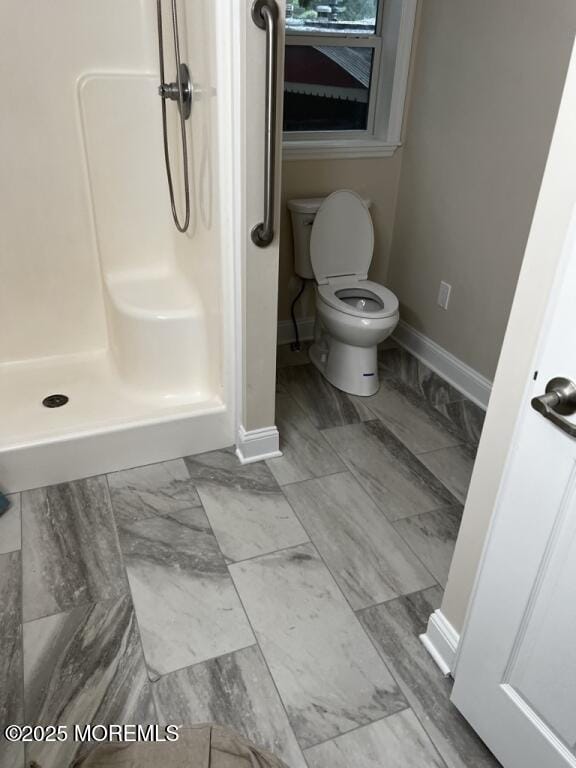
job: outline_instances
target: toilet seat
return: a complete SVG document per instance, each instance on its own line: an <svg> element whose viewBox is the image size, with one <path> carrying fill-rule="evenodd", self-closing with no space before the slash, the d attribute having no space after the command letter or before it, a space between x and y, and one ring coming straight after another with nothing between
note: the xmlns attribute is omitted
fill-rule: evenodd
<svg viewBox="0 0 576 768"><path fill-rule="evenodd" d="M310 258L313 271L318 284L327 284L330 278L345 276L354 276L358 279L366 279L373 255L374 245L374 232L372 218L366 205L358 194L349 190L340 190L332 194L322 203L314 220L310 238Z"/></svg>
<svg viewBox="0 0 576 768"><path fill-rule="evenodd" d="M348 279L341 279L317 286L318 297L329 306L345 314L355 317L378 319L390 317L398 313L399 307L398 299L392 292L382 285L368 280L359 280L353 276Z"/></svg>

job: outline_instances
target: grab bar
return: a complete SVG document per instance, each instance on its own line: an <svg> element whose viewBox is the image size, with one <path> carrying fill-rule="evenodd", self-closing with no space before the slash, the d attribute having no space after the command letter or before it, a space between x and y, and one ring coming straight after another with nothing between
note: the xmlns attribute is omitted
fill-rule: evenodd
<svg viewBox="0 0 576 768"><path fill-rule="evenodd" d="M255 0L252 9L252 18L255 24L261 29L265 29L267 37L266 58L266 96L265 119L265 157L264 180L264 221L254 227L251 233L251 237L254 244L259 247L267 247L273 241L274 233L276 138L277 94L279 9L275 0Z"/></svg>

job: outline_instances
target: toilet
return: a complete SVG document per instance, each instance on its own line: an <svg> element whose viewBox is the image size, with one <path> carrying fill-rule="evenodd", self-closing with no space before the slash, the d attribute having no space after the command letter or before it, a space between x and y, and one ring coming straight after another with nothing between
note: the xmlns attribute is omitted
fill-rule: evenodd
<svg viewBox="0 0 576 768"><path fill-rule="evenodd" d="M328 381L342 391L359 396L370 396L378 391L379 383L377 360L377 346L393 332L399 322L399 307L397 297L381 284L368 280L368 271L373 257L374 241L373 224L369 210L370 201L363 199L354 191L340 190L326 198L294 199L289 201L294 237L295 271L301 278L316 280L316 313L315 338L309 352L311 360Z"/></svg>

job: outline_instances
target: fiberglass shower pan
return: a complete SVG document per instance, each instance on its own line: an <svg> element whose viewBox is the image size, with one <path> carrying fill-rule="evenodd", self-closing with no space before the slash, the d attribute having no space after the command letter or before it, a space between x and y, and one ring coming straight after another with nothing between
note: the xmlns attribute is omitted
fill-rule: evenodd
<svg viewBox="0 0 576 768"><path fill-rule="evenodd" d="M217 448L234 442L233 367L226 362L234 358L232 256L224 254L220 193L227 170L220 161L218 113L227 88L218 87L215 5L209 0L179 0L181 54L190 66L196 93L191 119L186 123L191 206L188 232L178 233L172 219L165 172L160 108L155 0L60 0L56 5L40 0L7 0L0 8L0 77L6 105L0 127L0 484L14 491ZM167 103L168 125L177 205L182 205L183 180L177 105ZM166 77L175 76L169 0L165 0ZM13 68L27 50L26 72Z"/></svg>

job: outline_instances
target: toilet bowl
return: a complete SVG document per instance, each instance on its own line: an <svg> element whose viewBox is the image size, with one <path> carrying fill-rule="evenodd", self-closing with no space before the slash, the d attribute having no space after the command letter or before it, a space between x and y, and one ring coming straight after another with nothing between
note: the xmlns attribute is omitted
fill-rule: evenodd
<svg viewBox="0 0 576 768"><path fill-rule="evenodd" d="M373 225L367 203L353 191L341 190L322 200L294 200L289 202L294 230L296 273L309 279L313 276L316 282L316 321L314 342L310 349L310 358L323 375L336 387L348 393L363 396L373 395L379 388L377 357L377 346L393 332L399 321L398 300L392 292L381 284L368 280L368 270L373 257L374 239Z"/></svg>

